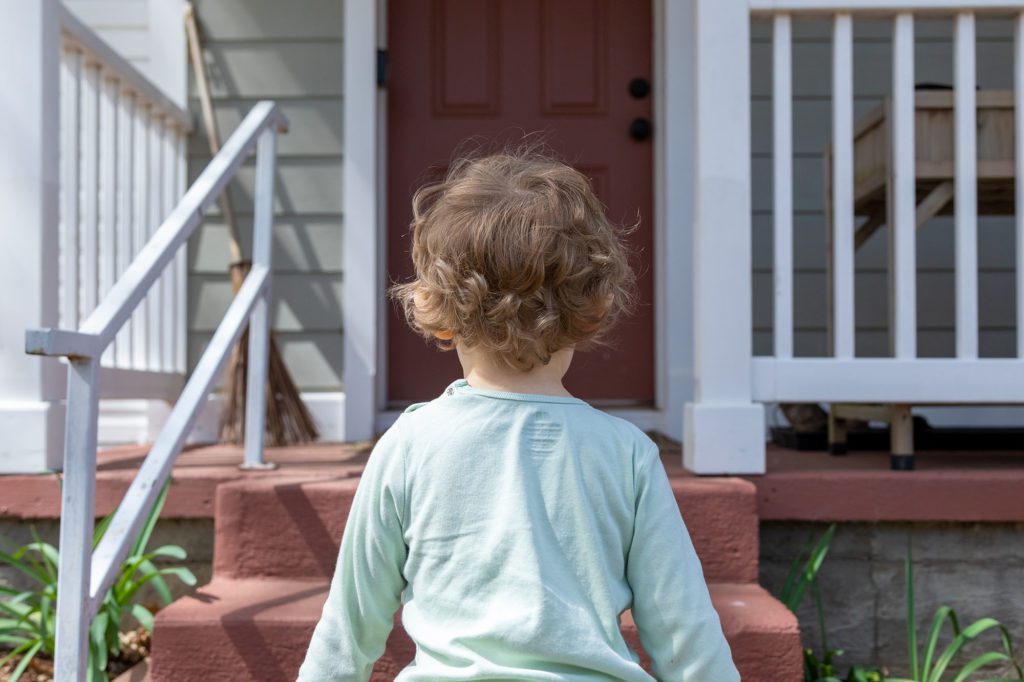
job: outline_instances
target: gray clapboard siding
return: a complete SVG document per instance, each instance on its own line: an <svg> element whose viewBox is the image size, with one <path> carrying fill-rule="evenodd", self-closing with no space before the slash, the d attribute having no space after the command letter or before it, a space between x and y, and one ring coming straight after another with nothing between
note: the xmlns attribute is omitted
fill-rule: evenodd
<svg viewBox="0 0 1024 682"><path fill-rule="evenodd" d="M284 156L298 155L316 157L340 158L342 151L341 129L336 122L342 118L342 101L338 97L320 100L304 99L286 99L279 102L290 123L290 133L279 138L278 153ZM214 106L219 123L227 130L234 130L251 108L258 102L259 98L219 99ZM189 139L189 155L195 157L195 163L200 163L210 154L205 128L200 125Z"/></svg>
<svg viewBox="0 0 1024 682"><path fill-rule="evenodd" d="M279 101L290 121L290 133L279 138L275 229L272 321L276 338L295 381L303 391L339 390L341 382L341 298L342 18L343 0L197 0L196 5L214 99L214 107L222 135L225 139L258 100L268 98ZM190 322L189 360L194 365L232 297L226 270L228 255L226 227L218 205L211 211L190 244L189 318ZM254 160L247 161L231 189L245 251L250 247ZM194 79L190 76L190 106L200 124L189 142L189 179L194 179L209 161L208 143L201 122Z"/></svg>
<svg viewBox="0 0 1024 682"><path fill-rule="evenodd" d="M340 215L342 209L341 182L342 162L340 157L282 155L278 160L275 211L286 215L323 214ZM236 180L232 184L232 195L236 212L252 213L252 198L255 173L255 162L250 158L239 170ZM193 182L209 161L209 157L189 157L189 183ZM219 204L211 210L208 214L220 216Z"/></svg>
<svg viewBox="0 0 1024 682"><path fill-rule="evenodd" d="M204 5L201 9L206 39L218 43L243 40L300 42L311 40L340 40L340 28L342 24L343 6L341 1L312 3L304 1L260 0L198 0Z"/></svg>
<svg viewBox="0 0 1024 682"><path fill-rule="evenodd" d="M215 41L207 44L205 52L208 65L211 91L215 97L308 98L337 98L341 96L342 84L340 67L343 51L340 39L329 41L291 41L274 39L274 26L267 26L267 39L242 42L219 43ZM244 4L237 0L225 0L227 4ZM193 81L189 97L195 97Z"/></svg>
<svg viewBox="0 0 1024 682"><path fill-rule="evenodd" d="M336 391L341 383L342 336L336 332L280 332L274 331L274 338L294 381L305 391ZM190 366L194 366L209 341L211 334L207 332L195 332L191 335L188 352ZM216 389L221 388L221 381L217 380Z"/></svg>
<svg viewBox="0 0 1024 682"><path fill-rule="evenodd" d="M341 254L342 222L340 217L333 215L318 216L313 214L305 214L298 216L279 215L275 220L273 262L278 272L341 273ZM226 225L218 218L209 218L201 232L194 238L198 241L192 266L192 273L219 274L224 273L224 263L228 253L228 239ZM247 214L238 216L244 249L248 252L251 247L252 216Z"/></svg>
<svg viewBox="0 0 1024 682"><path fill-rule="evenodd" d="M273 329L286 332L313 331L341 331L341 274L278 272L274 274L271 302L271 320ZM211 332L215 330L232 298L231 284L227 274L193 274L189 281L189 296L198 302L192 322L192 331Z"/></svg>
<svg viewBox="0 0 1024 682"><path fill-rule="evenodd" d="M150 52L148 7L145 0L64 0L64 4L84 23L94 31L121 55L145 73L147 73Z"/></svg>
<svg viewBox="0 0 1024 682"><path fill-rule="evenodd" d="M826 223L824 214L822 153L831 136L831 22L798 20L793 23L794 207L794 298L795 354L822 355L827 351ZM771 25L763 20L752 22L752 67L753 297L755 354L769 354L772 346L772 270ZM919 355L937 357L954 355L953 218L935 217L917 233ZM980 217L978 226L980 351L983 356L1008 357L1014 353L1013 220L1007 217ZM888 356L888 249L886 232L880 231L857 253L855 292L858 355ZM854 119L881 103L891 90L891 21L856 20L854 26ZM1012 24L1006 20L978 20L977 77L981 89L1008 89L1012 87ZM916 20L915 81L952 83L952 31L950 19Z"/></svg>

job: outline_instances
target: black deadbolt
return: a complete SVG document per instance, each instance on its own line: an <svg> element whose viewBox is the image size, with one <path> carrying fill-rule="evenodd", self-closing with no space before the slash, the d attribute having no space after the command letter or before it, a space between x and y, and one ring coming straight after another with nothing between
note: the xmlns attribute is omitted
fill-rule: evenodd
<svg viewBox="0 0 1024 682"><path fill-rule="evenodd" d="M645 140L651 136L652 130L652 125L649 119L640 117L633 120L630 125L629 130L629 134L632 139L639 141Z"/></svg>
<svg viewBox="0 0 1024 682"><path fill-rule="evenodd" d="M629 92L632 97L639 99L645 98L650 92L651 87L649 81L644 78L638 77L631 80L629 84Z"/></svg>

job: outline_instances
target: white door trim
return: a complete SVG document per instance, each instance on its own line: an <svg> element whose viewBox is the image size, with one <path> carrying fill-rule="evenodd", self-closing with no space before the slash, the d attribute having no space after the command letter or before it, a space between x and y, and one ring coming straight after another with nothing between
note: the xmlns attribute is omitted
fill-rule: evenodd
<svg viewBox="0 0 1024 682"><path fill-rule="evenodd" d="M386 91L376 88L376 48L387 44L386 0L371 2L346 1L344 25L344 157L343 180L344 221L343 236L343 348L344 432L346 441L367 438L387 428L399 413L384 409L386 400L386 232ZM683 404L691 398L693 372L691 248L693 180L692 99L692 0L680 3L663 0L652 0L654 145L655 395L655 408L609 411L647 429L656 429L677 440L682 438Z"/></svg>

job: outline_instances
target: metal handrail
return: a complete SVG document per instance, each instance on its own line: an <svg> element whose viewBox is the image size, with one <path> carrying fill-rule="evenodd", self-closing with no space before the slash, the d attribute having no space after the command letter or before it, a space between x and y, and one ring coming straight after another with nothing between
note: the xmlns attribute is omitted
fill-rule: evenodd
<svg viewBox="0 0 1024 682"><path fill-rule="evenodd" d="M244 465L253 469L263 467L263 443L269 328L268 311L271 277L271 254L277 133L287 131L287 120L273 101L258 102L78 331L55 329L27 330L26 353L68 357L67 413L62 494L55 659L55 680L86 679L89 625L165 482L210 390L247 323L250 327ZM233 177L255 146L257 156L255 184L252 266L125 495L97 548L92 550L93 535L100 358L117 333Z"/></svg>

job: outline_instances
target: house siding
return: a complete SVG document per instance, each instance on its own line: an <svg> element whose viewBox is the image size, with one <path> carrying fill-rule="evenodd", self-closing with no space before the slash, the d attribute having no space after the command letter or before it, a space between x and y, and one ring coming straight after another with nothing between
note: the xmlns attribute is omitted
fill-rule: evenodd
<svg viewBox="0 0 1024 682"><path fill-rule="evenodd" d="M823 210L823 153L831 133L831 23L796 19L793 24L794 208L794 353L803 356L827 355L826 225ZM759 20L752 23L751 78L752 106L753 313L755 354L768 356L772 351L773 279L772 208L772 60L771 23ZM920 356L954 356L954 237L952 216L935 218L917 232L918 352ZM980 355L991 357L1011 357L1015 354L1013 217L980 217L978 227ZM889 356L887 240L884 228L857 252L855 289L856 351L859 356ZM854 32L854 120L880 104L891 89L891 20L856 20ZM977 83L981 89L1011 89L1013 70L1011 21L981 20L977 22ZM952 83L952 28L950 19L916 19L915 82Z"/></svg>
<svg viewBox="0 0 1024 682"><path fill-rule="evenodd" d="M296 382L303 391L338 391L341 386L342 343L341 338L342 116L342 0L306 0L284 3L274 0L198 0L196 7L216 114L222 137L226 139L253 105L262 98L278 101L291 124L289 133L279 138L275 229L272 322L277 342ZM226 225L217 206L191 240L189 250L189 362L194 366L231 300L231 287L226 271L229 255ZM254 160L247 161L231 189L245 253L250 249ZM210 159L194 78L190 72L189 104L198 124L189 144L189 179L194 180Z"/></svg>

